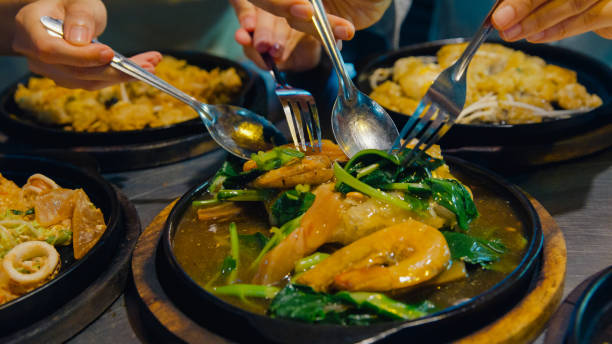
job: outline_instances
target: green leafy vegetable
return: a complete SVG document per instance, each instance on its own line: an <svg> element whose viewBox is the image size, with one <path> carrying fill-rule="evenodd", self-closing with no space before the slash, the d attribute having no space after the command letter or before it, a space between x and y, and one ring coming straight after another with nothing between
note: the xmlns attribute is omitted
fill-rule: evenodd
<svg viewBox="0 0 612 344"><path fill-rule="evenodd" d="M235 268L231 271L229 276L228 281L231 284L235 283L237 276L239 265L239 242L236 225L233 221L229 226L230 239L231 249L231 257L235 263Z"/></svg>
<svg viewBox="0 0 612 344"><path fill-rule="evenodd" d="M457 219L458 224L461 229L467 230L470 222L478 216L478 212L470 194L464 186L456 180L448 179L440 179L430 178L427 181L432 191L434 200L441 205L455 214Z"/></svg>
<svg viewBox="0 0 612 344"><path fill-rule="evenodd" d="M272 190L254 189L238 190L234 190L222 189L217 193L216 198L222 201L263 201L270 198L273 194Z"/></svg>
<svg viewBox="0 0 612 344"><path fill-rule="evenodd" d="M328 257L329 257L329 254L317 252L316 253L301 259L296 262L294 269L295 273L301 273L306 271L312 268L319 263Z"/></svg>
<svg viewBox="0 0 612 344"><path fill-rule="evenodd" d="M217 287L212 288L212 292L219 295L233 296L242 298L245 297L250 297L270 299L275 297L279 293L279 288L270 286L259 285L243 284L234 284L230 285Z"/></svg>
<svg viewBox="0 0 612 344"><path fill-rule="evenodd" d="M212 179L212 180L208 188L209 193L215 194L222 189L241 189L246 188L246 185L261 175L263 171L257 169L253 169L246 172L242 172L242 160L230 156L223 164Z"/></svg>
<svg viewBox="0 0 612 344"><path fill-rule="evenodd" d="M261 171L268 171L279 168L291 161L295 159L299 159L304 158L305 154L299 151L291 149L284 147L276 147L270 151L264 152L261 151L256 154L252 154L251 158L257 165L257 169Z"/></svg>
<svg viewBox="0 0 612 344"><path fill-rule="evenodd" d="M354 189L367 195L371 197L376 198L399 207L403 209L411 211L415 209L408 203L400 199L386 193L373 187L358 180L343 169L338 163L334 163L334 173L337 180L337 185L345 184Z"/></svg>
<svg viewBox="0 0 612 344"><path fill-rule="evenodd" d="M361 308L366 308L386 317L393 319L413 320L428 315L436 310L435 306L430 301L425 301L418 305L410 305L394 300L383 294L367 292L351 292L343 291L336 294L337 298L347 301Z"/></svg>
<svg viewBox="0 0 612 344"><path fill-rule="evenodd" d="M289 284L279 292L272 301L268 309L270 316L278 318L290 319L310 323L343 323L344 317L343 315L349 308L345 302L335 299L332 295L314 292L310 287L298 285Z"/></svg>
<svg viewBox="0 0 612 344"><path fill-rule="evenodd" d="M391 299L383 294L362 292L340 292L336 294L318 293L308 286L289 284L279 292L272 301L268 310L269 314L273 317L289 319L310 323L330 323L348 325L367 325L385 319L397 319L410 320L425 316L435 311L435 307L431 302L427 301L417 305L410 305Z"/></svg>
<svg viewBox="0 0 612 344"><path fill-rule="evenodd" d="M305 192L300 192L296 186L296 189L283 192L271 207L271 212L276 224L281 225L305 213L313 203L315 199L315 195L307 191Z"/></svg>
<svg viewBox="0 0 612 344"><path fill-rule="evenodd" d="M484 267L487 268L489 264L498 261L502 255L506 253L506 248L503 244L478 238L473 237L463 233L447 231L442 232L446 240L450 250L452 259L456 260L460 259L467 263L474 264L479 264Z"/></svg>
<svg viewBox="0 0 612 344"><path fill-rule="evenodd" d="M257 266L260 262L264 255L268 252L275 246L279 243L288 235L292 232L299 226L302 216L300 216L286 223L275 231L274 235L268 241L257 257L253 262L250 267L251 269Z"/></svg>
<svg viewBox="0 0 612 344"><path fill-rule="evenodd" d="M245 245L250 246L255 248L259 251L264 248L269 239L262 233L261 232L257 232L257 233L245 235L239 235L239 241L243 243Z"/></svg>

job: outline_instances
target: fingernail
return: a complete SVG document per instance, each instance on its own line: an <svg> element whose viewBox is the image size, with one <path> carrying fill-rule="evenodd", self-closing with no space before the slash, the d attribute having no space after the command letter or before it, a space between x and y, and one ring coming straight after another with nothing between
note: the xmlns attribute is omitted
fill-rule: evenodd
<svg viewBox="0 0 612 344"><path fill-rule="evenodd" d="M255 29L256 23L254 18L250 16L248 16L242 20L242 27L248 31L252 31Z"/></svg>
<svg viewBox="0 0 612 344"><path fill-rule="evenodd" d="M544 32L541 32L537 33L528 37L527 36L527 41L535 42L539 41L545 37L545 33Z"/></svg>
<svg viewBox="0 0 612 344"><path fill-rule="evenodd" d="M84 44L88 43L89 38L88 35L88 28L82 25L75 25L70 29L68 39L71 42L75 43Z"/></svg>
<svg viewBox="0 0 612 344"><path fill-rule="evenodd" d="M260 42L255 45L255 49L260 53L265 53L269 51L270 50L270 46L269 44L264 42Z"/></svg>
<svg viewBox="0 0 612 344"><path fill-rule="evenodd" d="M299 19L306 20L310 20L313 14L312 15L312 10L310 6L306 5L295 5L290 8L290 14L295 17Z"/></svg>
<svg viewBox="0 0 612 344"><path fill-rule="evenodd" d="M343 40L347 40L350 38L348 32L347 28L343 26L336 26L333 30L334 34L337 39Z"/></svg>
<svg viewBox="0 0 612 344"><path fill-rule="evenodd" d="M112 50L106 49L100 53L99 58L100 62L105 64L110 62L114 56L114 54Z"/></svg>
<svg viewBox="0 0 612 344"><path fill-rule="evenodd" d="M269 52L272 57L276 58L280 58L282 54L281 52L282 48L280 44L279 43L275 43L270 49Z"/></svg>
<svg viewBox="0 0 612 344"><path fill-rule="evenodd" d="M513 7L509 5L505 5L507 6L503 6L494 12L493 17L493 21L499 26L503 28L504 27L510 23L515 19L516 13Z"/></svg>
<svg viewBox="0 0 612 344"><path fill-rule="evenodd" d="M502 32L502 34L503 38L508 39L513 39L521 34L522 30L522 28L520 24L517 24L507 30Z"/></svg>
<svg viewBox="0 0 612 344"><path fill-rule="evenodd" d="M339 50L341 51L343 47L343 41L341 40L337 40L336 43L336 45L338 49Z"/></svg>

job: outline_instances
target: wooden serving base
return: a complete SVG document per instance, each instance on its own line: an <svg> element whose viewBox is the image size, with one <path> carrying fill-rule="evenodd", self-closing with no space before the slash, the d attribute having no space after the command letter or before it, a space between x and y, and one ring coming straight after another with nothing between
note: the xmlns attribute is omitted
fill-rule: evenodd
<svg viewBox="0 0 612 344"><path fill-rule="evenodd" d="M534 166L565 161L589 155L608 148L612 146L612 122L586 132L555 141L551 143L530 145L524 146L520 145L496 146L482 146L451 148L443 151L446 154L456 156L482 165L494 167L497 166Z"/></svg>
<svg viewBox="0 0 612 344"><path fill-rule="evenodd" d="M99 276L85 289L68 303L64 305L56 311L27 327L12 333L0 335L0 343L61 343L67 340L82 330L99 316L122 294L129 275L129 265L131 254L141 232L141 223L137 212L132 203L120 191L116 189L123 213L123 226L124 232L114 257L109 261L107 270L99 272Z"/></svg>
<svg viewBox="0 0 612 344"><path fill-rule="evenodd" d="M544 329L549 319L561 302L566 269L566 244L562 232L549 213L533 198L529 197L540 218L544 235L543 259L540 270L531 290L517 305L501 318L484 328L467 337L460 339L457 343L523 343L533 341ZM173 340L191 343L230 343L226 339L200 326L186 315L172 303L160 284L156 270L156 259L159 240L166 220L176 201L160 212L145 230L139 239L133 254L132 265L133 276L136 292L141 304L145 309L147 317L153 319L144 325L162 327L163 332L172 335ZM160 328L149 330L159 334Z"/></svg>

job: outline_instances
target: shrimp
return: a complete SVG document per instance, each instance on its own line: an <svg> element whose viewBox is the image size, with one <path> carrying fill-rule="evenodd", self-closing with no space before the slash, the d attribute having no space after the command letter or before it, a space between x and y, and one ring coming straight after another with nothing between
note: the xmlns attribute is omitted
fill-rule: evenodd
<svg viewBox="0 0 612 344"><path fill-rule="evenodd" d="M299 226L288 236L269 252L265 255L254 278L254 284L272 284L279 281L293 270L296 261L312 253L319 247L329 241L340 220L341 194L333 192L334 184L324 184L314 190L315 200L311 207L304 214Z"/></svg>
<svg viewBox="0 0 612 344"><path fill-rule="evenodd" d="M291 188L299 184L303 184L316 185L325 183L332 179L334 175L332 168L332 161L327 156L321 155L307 156L302 159L273 170L267 172L254 180L253 185L256 188L273 188L282 189Z"/></svg>
<svg viewBox="0 0 612 344"><path fill-rule="evenodd" d="M310 270L299 277L296 282L308 285L319 291L324 291L332 287L336 289L355 291L385 291L413 286L429 280L444 272L450 260L450 250L443 235L437 229L412 219L402 223L388 227L362 238L339 250Z"/></svg>

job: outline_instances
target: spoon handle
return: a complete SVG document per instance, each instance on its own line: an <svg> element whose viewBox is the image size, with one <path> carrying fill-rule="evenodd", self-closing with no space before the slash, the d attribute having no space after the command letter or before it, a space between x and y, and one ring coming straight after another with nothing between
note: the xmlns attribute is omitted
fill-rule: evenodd
<svg viewBox="0 0 612 344"><path fill-rule="evenodd" d="M201 102L176 88L160 78L144 69L137 64L117 52L113 50L114 56L110 64L114 68L128 75L162 91L193 107L198 113L206 117L207 120L212 121L212 118L209 113L202 111ZM40 20L43 25L52 36L56 37L63 38L63 21L46 16L42 16ZM95 38L93 43L100 43ZM207 105L203 104L207 111Z"/></svg>
<svg viewBox="0 0 612 344"><path fill-rule="evenodd" d="M344 62L339 50L336 45L331 26L322 3L321 0L310 0L314 10L313 22L322 40L324 46L333 64L338 77L340 89L343 95L345 100L350 100L355 99L356 95L355 88L345 68Z"/></svg>

